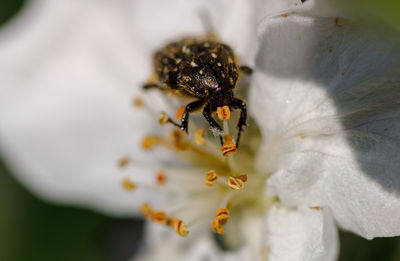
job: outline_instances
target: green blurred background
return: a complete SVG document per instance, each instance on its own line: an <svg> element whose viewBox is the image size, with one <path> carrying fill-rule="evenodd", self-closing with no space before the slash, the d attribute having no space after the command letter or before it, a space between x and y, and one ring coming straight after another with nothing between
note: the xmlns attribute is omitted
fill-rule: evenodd
<svg viewBox="0 0 400 261"><path fill-rule="evenodd" d="M80 260L85 261L95 260L99 261L106 260L114 261L125 260L134 253L140 244L143 232L143 224L141 220L131 219L120 219L109 217L84 209L56 205L40 200L34 196L15 181L10 171L0 157L0 261L48 261ZM400 261L400 238L380 238L369 241L348 233L341 232L340 236L341 244L341 261L381 260ZM0 0L0 27L5 24L16 15L25 2L21 0ZM391 21L395 27L400 28L400 16L397 11L396 15L391 16L387 19ZM376 9L379 10L392 10L386 6ZM398 6L396 1L387 1Z"/></svg>

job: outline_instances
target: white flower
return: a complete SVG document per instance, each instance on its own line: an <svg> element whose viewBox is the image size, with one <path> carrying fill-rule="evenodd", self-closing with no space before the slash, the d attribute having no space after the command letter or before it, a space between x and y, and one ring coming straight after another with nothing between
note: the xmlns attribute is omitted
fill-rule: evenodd
<svg viewBox="0 0 400 261"><path fill-rule="evenodd" d="M39 195L52 200L89 206L117 215L136 215L144 202L152 202L151 217L160 223L173 221L171 226L182 236L190 229L187 239L179 237L166 226L149 223L146 245L140 254L139 259L156 260L254 260L266 257L270 260L335 260L338 252L336 222L343 228L368 238L400 235L399 158L400 108L399 45L389 33L364 30L359 22L335 17L341 12L321 10L312 0L306 3L247 1L209 1L203 2L178 0L142 1L49 1L32 1L21 17L0 34L0 75L2 82L0 101L0 141L2 152L20 180ZM246 130L239 151L227 160L220 155L217 139L208 133L205 146L196 145L194 138L198 126L208 127L201 118L192 117L189 136L170 139L165 135L175 129L170 126L158 126L157 115L162 110L173 116L176 99L154 92L144 93L140 87L151 72L151 54L162 44L181 35L205 33L198 10L207 10L218 35L236 50L243 64L251 65L254 69L247 101L250 113L260 127L261 143L254 123ZM213 230L226 229L222 242L232 249L223 253L213 241L210 227L215 210L229 208L228 223L213 225ZM241 189L234 191L224 181L244 173L249 177ZM206 171L216 169L218 182L210 187L205 186ZM120 168L116 163L122 156L130 156L127 166ZM144 108L131 108L131 98L144 102ZM145 136L146 146L154 148L150 153L141 145ZM156 185L155 176L162 180L166 178L165 184ZM183 220L185 227L177 225L177 219ZM271 17L270 12L281 12ZM255 30L258 24L258 41Z"/></svg>

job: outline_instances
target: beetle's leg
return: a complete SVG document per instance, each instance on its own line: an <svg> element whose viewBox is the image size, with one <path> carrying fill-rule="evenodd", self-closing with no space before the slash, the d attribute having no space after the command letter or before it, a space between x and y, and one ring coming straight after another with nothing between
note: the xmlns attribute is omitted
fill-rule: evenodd
<svg viewBox="0 0 400 261"><path fill-rule="evenodd" d="M242 130L243 130L243 126L247 126L246 120L247 122L247 116L246 103L240 99L237 98L233 98L231 102L231 105L236 109L240 109L241 111L239 120L237 125L238 131L236 142L236 146L238 147Z"/></svg>
<svg viewBox="0 0 400 261"><path fill-rule="evenodd" d="M176 123L174 120L169 117L167 119L168 122L178 127L183 131L188 132L188 125L189 117L189 113L198 109L204 104L204 101L203 100L199 100L186 105L186 106L181 119L181 124Z"/></svg>
<svg viewBox="0 0 400 261"><path fill-rule="evenodd" d="M252 74L253 70L253 69L248 66L244 65L241 65L240 68L240 70L244 73L248 75Z"/></svg>
<svg viewBox="0 0 400 261"><path fill-rule="evenodd" d="M213 119L211 114L212 112L211 104L209 102L205 107L203 111L203 115L205 118L209 123L212 129L218 130L219 134L221 145L223 145L223 135L222 137L223 130L215 120Z"/></svg>
<svg viewBox="0 0 400 261"><path fill-rule="evenodd" d="M181 130L186 132L187 133L188 133L188 129L189 113L198 109L204 104L204 102L203 100L199 100L188 104L187 106L186 104L185 110L182 116L181 123L181 125L176 125L178 126L182 129Z"/></svg>
<svg viewBox="0 0 400 261"><path fill-rule="evenodd" d="M164 90L166 89L166 87L164 83L157 82L159 83L147 83L142 86L143 89L146 90L152 89L154 88Z"/></svg>

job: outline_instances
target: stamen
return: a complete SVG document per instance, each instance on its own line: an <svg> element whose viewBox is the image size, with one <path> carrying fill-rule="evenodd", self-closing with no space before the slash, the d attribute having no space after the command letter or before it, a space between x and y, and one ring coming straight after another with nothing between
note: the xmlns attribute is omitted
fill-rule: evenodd
<svg viewBox="0 0 400 261"><path fill-rule="evenodd" d="M243 181L244 182L246 182L248 178L246 174L242 174L244 175L241 175L237 178Z"/></svg>
<svg viewBox="0 0 400 261"><path fill-rule="evenodd" d="M214 232L219 234L223 234L225 233L225 229L220 226L218 219L214 218L211 223L211 227Z"/></svg>
<svg viewBox="0 0 400 261"><path fill-rule="evenodd" d="M205 132L204 128L201 128L197 130L195 134L195 143L200 146L205 144L205 142L204 135L205 137Z"/></svg>
<svg viewBox="0 0 400 261"><path fill-rule="evenodd" d="M160 113L159 118L159 123L160 125L164 125L164 124L168 123L168 116L164 113Z"/></svg>
<svg viewBox="0 0 400 261"><path fill-rule="evenodd" d="M125 190L128 191L132 191L136 188L136 184L132 182L129 178L124 178L123 182L122 180L122 185Z"/></svg>
<svg viewBox="0 0 400 261"><path fill-rule="evenodd" d="M217 114L219 119L223 121L228 121L230 118L230 110L229 106L226 105L222 107L218 107L217 110Z"/></svg>
<svg viewBox="0 0 400 261"><path fill-rule="evenodd" d="M151 217L152 213L152 209L150 205L145 203L146 204L143 204L140 210L141 214L145 217Z"/></svg>
<svg viewBox="0 0 400 261"><path fill-rule="evenodd" d="M155 223L162 224L167 224L168 218L166 214L164 213L166 212L160 211L155 211L153 212L152 212L150 217Z"/></svg>
<svg viewBox="0 0 400 261"><path fill-rule="evenodd" d="M211 225L212 230L215 232L219 234L223 234L225 233L225 229L221 226L225 225L230 217L230 213L228 209L226 208L221 208L217 210L215 214L216 217L212 220Z"/></svg>
<svg viewBox="0 0 400 261"><path fill-rule="evenodd" d="M230 211L226 208L221 208L216 211L215 215L218 220L220 225L225 225L230 217Z"/></svg>
<svg viewBox="0 0 400 261"><path fill-rule="evenodd" d="M148 137L144 137L142 141L142 148L148 150L152 149L155 145L159 144L159 138L154 136L146 136Z"/></svg>
<svg viewBox="0 0 400 261"><path fill-rule="evenodd" d="M118 164L120 168L121 167L122 168L127 166L131 161L131 158L127 157L129 156L124 156L126 157L121 158Z"/></svg>
<svg viewBox="0 0 400 261"><path fill-rule="evenodd" d="M141 208L141 212L144 217L149 218L154 222L162 225L166 225L174 229L177 234L181 236L185 237L188 235L189 231L187 230L185 225L182 220L174 218L168 217L165 213L164 211L153 211L150 205L148 204L143 204Z"/></svg>
<svg viewBox="0 0 400 261"><path fill-rule="evenodd" d="M165 173L163 172L158 172L156 175L156 180L157 184L161 186L165 184L167 178Z"/></svg>
<svg viewBox="0 0 400 261"><path fill-rule="evenodd" d="M211 170L207 172L206 179L206 183L205 181L206 186L211 186L217 181L218 177L215 171L213 170Z"/></svg>
<svg viewBox="0 0 400 261"><path fill-rule="evenodd" d="M177 120L178 119L182 119L183 114L186 108L185 106L182 106L180 107L175 110Z"/></svg>
<svg viewBox="0 0 400 261"><path fill-rule="evenodd" d="M171 222L174 229L177 234L181 236L185 237L187 236L189 232L184 224L182 220L178 219L173 219L173 221Z"/></svg>
<svg viewBox="0 0 400 261"><path fill-rule="evenodd" d="M246 181L244 181L240 178L229 177L226 182L229 187L233 190L238 190L244 187L244 182ZM247 176L246 177L247 179Z"/></svg>
<svg viewBox="0 0 400 261"><path fill-rule="evenodd" d="M221 151L223 155L223 156L227 156L236 152L236 144L232 141L232 137L228 135L225 135L224 138L224 143L221 147Z"/></svg>
<svg viewBox="0 0 400 261"><path fill-rule="evenodd" d="M133 99L132 104L134 107L138 108L142 108L144 106L144 102L143 99L142 99L138 97L137 97Z"/></svg>
<svg viewBox="0 0 400 261"><path fill-rule="evenodd" d="M183 135L182 131L176 130L171 133L171 135L173 140L173 144L176 149L179 150L186 150L187 148L187 144L182 141Z"/></svg>

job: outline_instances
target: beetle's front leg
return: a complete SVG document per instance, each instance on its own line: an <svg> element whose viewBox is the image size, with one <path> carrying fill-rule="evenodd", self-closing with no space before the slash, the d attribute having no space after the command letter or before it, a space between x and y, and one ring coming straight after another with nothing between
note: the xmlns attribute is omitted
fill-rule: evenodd
<svg viewBox="0 0 400 261"><path fill-rule="evenodd" d="M236 98L233 98L231 104L235 109L240 109L241 111L239 120L237 125L238 131L236 142L236 146L238 147L242 130L243 130L243 126L247 126L247 114L246 103L240 99Z"/></svg>
<svg viewBox="0 0 400 261"><path fill-rule="evenodd" d="M188 132L188 126L189 116L190 112L194 111L200 108L204 103L204 101L203 100L200 100L187 104L181 119L181 125L176 125L178 126L182 129L181 130L186 132L187 134Z"/></svg>
<svg viewBox="0 0 400 261"><path fill-rule="evenodd" d="M198 109L204 104L204 101L203 100L200 100L187 104L181 119L181 124L176 123L174 120L167 116L163 113L161 114L166 116L163 117L166 117L166 122L170 123L178 127L183 131L187 133L188 133L188 129L189 113Z"/></svg>
<svg viewBox="0 0 400 261"><path fill-rule="evenodd" d="M240 71L248 75L251 75L253 71L253 69L248 66L244 65L242 65L238 68L240 68Z"/></svg>
<svg viewBox="0 0 400 261"><path fill-rule="evenodd" d="M209 102L205 107L203 111L203 115L205 118L209 123L212 129L219 133L220 141L221 143L221 147L223 144L223 138L222 133L223 135L223 130L219 125L213 118L212 115L212 110L211 105Z"/></svg>
<svg viewBox="0 0 400 261"><path fill-rule="evenodd" d="M142 88L145 90L154 89L166 90L167 88L165 83L158 82L156 83L147 83L143 85L142 84Z"/></svg>

